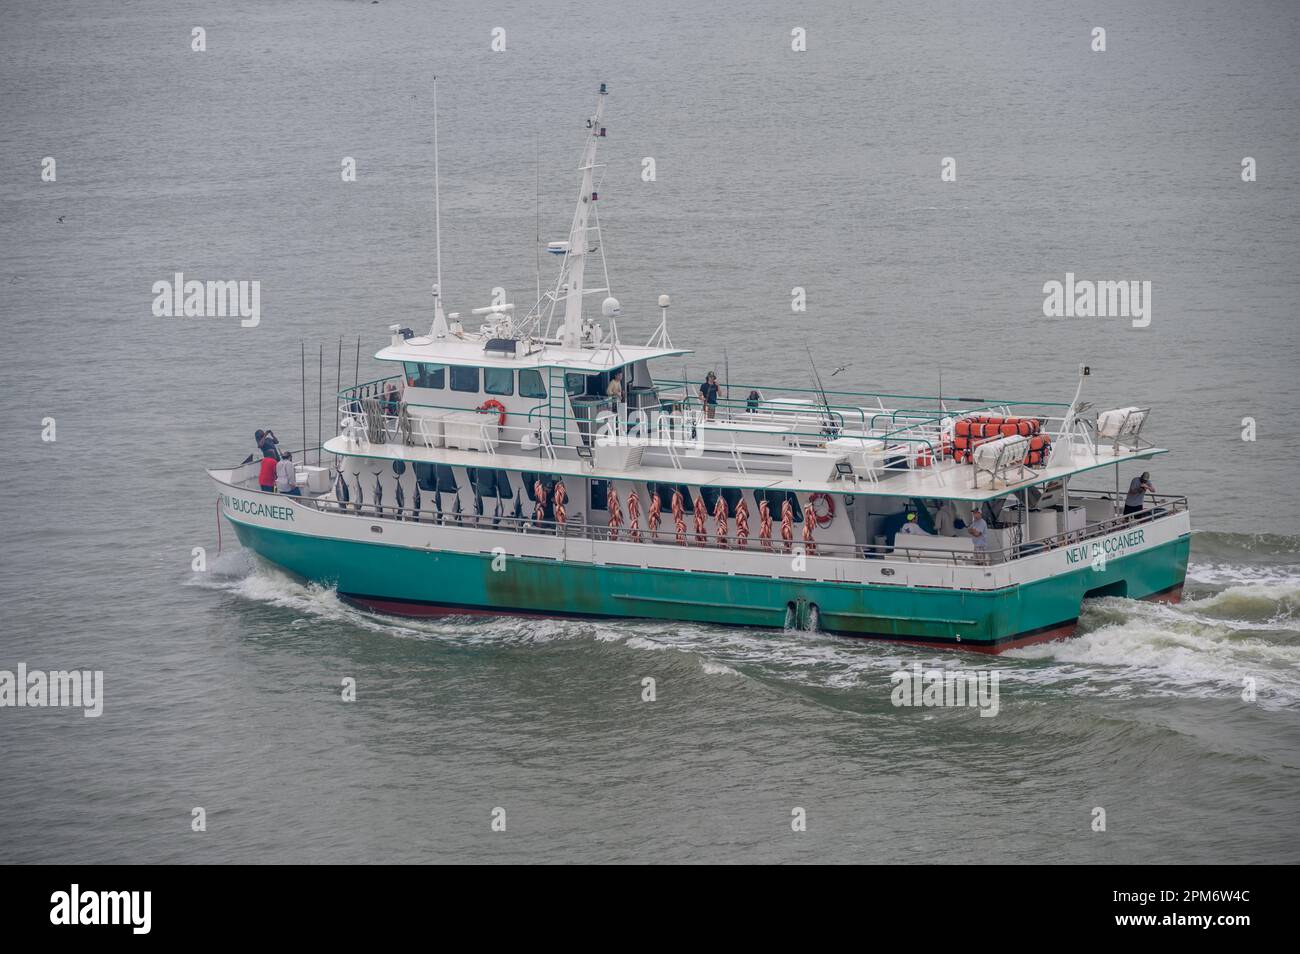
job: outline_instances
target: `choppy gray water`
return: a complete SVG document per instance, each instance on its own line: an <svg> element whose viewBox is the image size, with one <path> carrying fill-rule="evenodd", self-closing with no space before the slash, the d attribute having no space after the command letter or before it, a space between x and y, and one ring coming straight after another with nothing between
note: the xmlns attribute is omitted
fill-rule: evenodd
<svg viewBox="0 0 1300 954"><path fill-rule="evenodd" d="M0 498L0 667L104 669L105 713L0 708L0 838L11 861L706 861L1300 861L1300 563L1295 304L1300 287L1300 192L1291 173L1298 135L1300 9L1289 3L1005 4L785 4L449 5L302 1L272 4L4 3L1 43L0 433L8 478ZM445 287L454 308L484 305L499 284L519 303L533 290L534 148L540 139L543 240L565 237L583 119L598 81L611 83L602 222L629 340L651 333L656 295L673 294L673 338L696 349L692 377L729 355L732 380L808 385L804 344L849 387L944 391L1068 399L1074 364L1089 361L1097 405L1153 403L1150 431L1174 452L1151 465L1158 487L1191 496L1197 533L1185 603L1174 607L1105 600L1087 606L1079 639L1012 652L994 661L823 637L671 624L452 619L416 624L368 615L251 560L230 543L203 575L189 571L192 547L216 548L213 495L201 468L242 460L255 426L300 429L298 345L325 343L329 391L339 335L377 349L390 322L426 323L433 256L430 76L440 74ZM1001 713L893 708L889 673L916 660L1001 670ZM1135 330L1119 319L1044 320L1041 284L1065 274L1154 282L1152 326ZM150 285L179 270L192 277L261 280L263 323L152 317ZM808 288L809 312L791 321L790 288ZM1107 28L1107 53L1088 51L1091 27ZM957 158L958 182L940 183L941 157ZM339 702L342 677L358 679L358 702ZM808 53L789 52L793 27L808 29ZM42 157L57 157L57 182L40 182ZM190 832L192 807L207 809L208 831ZM358 181L341 182L341 157L357 159ZM1241 182L1242 157L1257 159L1259 181ZM808 832L790 831L794 806L808 810ZM207 52L189 50L194 25L207 30ZM658 701L640 702L645 676L657 679ZM1256 418L1259 440L1241 441L1242 418ZM656 157L657 182L640 180L644 156ZM57 442L40 441L45 416L57 419ZM490 51L493 27L506 29L506 53ZM507 832L489 830L495 807L507 809ZM1106 808L1107 832L1091 831L1093 808Z"/></svg>

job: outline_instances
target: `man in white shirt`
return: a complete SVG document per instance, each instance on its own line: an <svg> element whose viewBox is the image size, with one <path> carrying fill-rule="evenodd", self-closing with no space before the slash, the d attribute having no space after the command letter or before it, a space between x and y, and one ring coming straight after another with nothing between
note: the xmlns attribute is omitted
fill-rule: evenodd
<svg viewBox="0 0 1300 954"><path fill-rule="evenodd" d="M276 466L276 487L278 492L282 494L301 496L301 489L295 485L295 469L292 458L291 453L286 451L282 455Z"/></svg>
<svg viewBox="0 0 1300 954"><path fill-rule="evenodd" d="M955 515L950 501L940 500L933 520L936 532L939 536L951 537L955 535Z"/></svg>
<svg viewBox="0 0 1300 954"><path fill-rule="evenodd" d="M982 505L976 503L973 508L971 521L967 527L967 532L973 539L974 550L977 563L987 563L988 553L987 525L982 512Z"/></svg>

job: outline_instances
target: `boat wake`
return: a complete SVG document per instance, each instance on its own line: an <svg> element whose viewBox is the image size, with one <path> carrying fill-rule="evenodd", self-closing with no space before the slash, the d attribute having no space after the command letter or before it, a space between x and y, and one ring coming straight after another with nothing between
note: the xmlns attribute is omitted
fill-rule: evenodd
<svg viewBox="0 0 1300 954"><path fill-rule="evenodd" d="M451 616L429 619L413 619L374 613L361 608L340 597L334 588L302 581L266 564L258 562L245 550L221 556L211 563L208 572L192 574L186 585L222 592L239 600L294 612L300 616L291 623L295 628L320 623L334 623L395 637L432 640L448 640L468 644L541 643L576 637L561 620L473 616Z"/></svg>
<svg viewBox="0 0 1300 954"><path fill-rule="evenodd" d="M240 600L294 613L293 628L330 624L401 638L449 642L469 647L542 644L566 640L617 646L630 651L687 654L698 672L832 690L887 689L889 673L914 664L969 669L998 669L1006 689L1017 683L1038 692L1113 698L1170 697L1238 700L1251 679L1259 705L1268 708L1300 707L1300 574L1249 575L1251 582L1203 585L1177 605L1108 598L1086 602L1076 638L1016 649L995 657L794 631L784 632L651 620L604 621L465 616L412 620L376 614L351 605L330 588L303 583L238 551L216 560L208 573L193 575L190 585L218 591Z"/></svg>

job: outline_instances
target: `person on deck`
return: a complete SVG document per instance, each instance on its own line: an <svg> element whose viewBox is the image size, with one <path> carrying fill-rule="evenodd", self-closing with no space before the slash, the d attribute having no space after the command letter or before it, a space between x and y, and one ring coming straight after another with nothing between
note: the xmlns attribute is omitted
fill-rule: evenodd
<svg viewBox="0 0 1300 954"><path fill-rule="evenodd" d="M967 534L973 538L975 557L975 562L982 564L987 562L988 554L987 524L982 513L982 505L976 503L973 507L971 520L966 529Z"/></svg>
<svg viewBox="0 0 1300 954"><path fill-rule="evenodd" d="M955 536L955 515L951 502L946 500L936 500L936 510L933 518L936 534L941 536L950 537Z"/></svg>
<svg viewBox="0 0 1300 954"><path fill-rule="evenodd" d="M615 398L616 402L622 403L623 399L623 387L622 380L624 371L620 368L613 373L607 386L606 391L606 396Z"/></svg>
<svg viewBox="0 0 1300 954"><path fill-rule="evenodd" d="M1134 478L1131 482L1126 496L1123 514L1127 515L1141 511L1144 507L1145 494L1149 492L1154 493L1156 488L1150 483L1150 472L1144 472L1139 476Z"/></svg>
<svg viewBox="0 0 1300 954"><path fill-rule="evenodd" d="M301 489L295 485L295 469L291 453L286 451L282 456L275 469L276 481L276 488L279 493L289 495L301 496Z"/></svg>
<svg viewBox="0 0 1300 954"><path fill-rule="evenodd" d="M707 374L705 382L700 386L699 393L700 398L705 407L706 419L711 421L715 419L719 388L717 384L715 373L711 371Z"/></svg>
<svg viewBox="0 0 1300 954"><path fill-rule="evenodd" d="M915 535L930 535L921 527L917 521L917 514L913 511L909 511L906 516L906 520L898 532L902 534Z"/></svg>
<svg viewBox="0 0 1300 954"><path fill-rule="evenodd" d="M262 491L270 493L275 491L277 459L269 453L263 456L259 469L259 486Z"/></svg>
<svg viewBox="0 0 1300 954"><path fill-rule="evenodd" d="M272 430L262 430L258 429L255 433L255 439L259 451L265 456L270 456L278 461L280 454L278 447L278 440Z"/></svg>
<svg viewBox="0 0 1300 954"><path fill-rule="evenodd" d="M395 383L390 381L386 386L383 399L384 414L389 417L396 417L400 409L400 394Z"/></svg>

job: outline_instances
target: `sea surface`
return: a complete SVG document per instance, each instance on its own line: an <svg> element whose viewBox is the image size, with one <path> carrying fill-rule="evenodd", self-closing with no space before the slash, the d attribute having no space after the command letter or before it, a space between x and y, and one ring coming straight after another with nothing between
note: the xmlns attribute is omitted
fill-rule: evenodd
<svg viewBox="0 0 1300 954"><path fill-rule="evenodd" d="M1300 184L1300 5L1288 2L1009 2L498 4L322 0L88 3L6 0L0 7L0 448L0 668L103 670L104 712L0 707L0 843L9 862L1300 862L1300 322ZM667 292L673 341L696 352L666 374L809 387L811 356L828 387L1070 401L1079 362L1092 366L1085 397L1098 407L1153 406L1146 434L1171 452L1148 465L1158 489L1190 497L1196 533L1184 602L1176 607L1108 599L1086 605L1079 637L987 658L804 634L665 623L456 618L415 623L367 614L251 558L216 521L215 492L203 469L242 461L255 428L270 426L290 445L317 442L319 392L375 376L388 325L428 326L434 266L432 79L438 75L443 287L453 310L488 305L497 286L524 308L536 297L536 242L567 237L585 120L600 82L609 83L601 222L625 341L649 338ZM892 706L890 673L914 664L999 671L1000 712ZM192 278L261 281L261 320L154 317L152 286L179 271ZM1078 278L1153 282L1151 320L1043 317L1044 282ZM791 311L792 288L806 289L807 312ZM940 181L943 158L956 159L956 182ZM1093 27L1106 29L1106 52L1091 51ZM806 29L807 52L790 50L794 28Z"/></svg>

